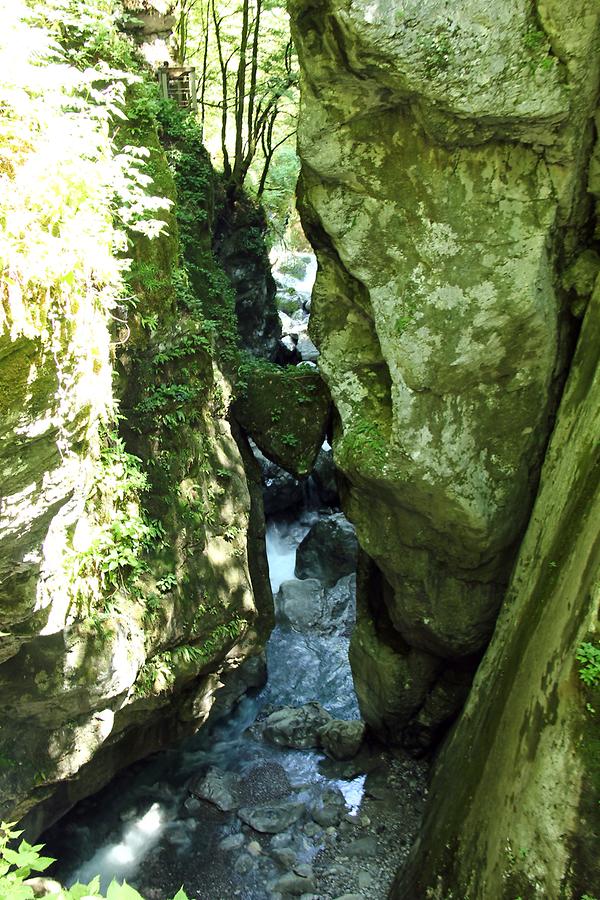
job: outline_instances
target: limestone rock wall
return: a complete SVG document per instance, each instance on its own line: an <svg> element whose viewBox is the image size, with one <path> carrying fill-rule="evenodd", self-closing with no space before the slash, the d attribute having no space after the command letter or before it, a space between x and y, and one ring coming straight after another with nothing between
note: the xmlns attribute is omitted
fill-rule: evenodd
<svg viewBox="0 0 600 900"><path fill-rule="evenodd" d="M470 671L490 637L520 537L527 522L569 350L568 290L561 278L588 242L590 206L585 190L598 80L598 5L591 0L498 3L474 0L451 6L442 0L393 2L289 0L302 72L302 101L299 136L303 221L320 260L310 328L337 413L334 456L347 481L343 502L367 556L351 656L361 707L371 726L386 738L418 747L427 745L460 705Z"/></svg>
<svg viewBox="0 0 600 900"><path fill-rule="evenodd" d="M119 768L197 729L205 721L226 679L249 657L260 653L273 619L265 551L260 475L242 436L233 433L227 417L230 386L219 367L199 295L192 290L182 254L176 212L185 195L178 195L143 85L130 91L127 122L120 122L120 141L145 147L154 193L176 203L164 216L168 229L159 239L134 238L128 288L131 301L107 314L99 305L90 319L81 307L36 336L14 338L10 317L0 337L1 424L0 429L0 696L0 819L20 820L34 836L81 798L103 786ZM198 209L196 244L211 245L211 171L205 152L185 119L177 116L162 130L165 145L193 155L205 174L193 199ZM214 281L225 278L215 263ZM120 420L109 412L119 403Z"/></svg>
<svg viewBox="0 0 600 900"><path fill-rule="evenodd" d="M540 490L492 642L477 675L469 700L454 732L436 763L425 823L405 872L399 876L392 896L406 900L459 896L469 900L597 896L600 888L597 849L600 832L600 679L587 685L581 680L576 655L583 642L598 644L600 601L600 447L600 280L588 311L542 473Z"/></svg>

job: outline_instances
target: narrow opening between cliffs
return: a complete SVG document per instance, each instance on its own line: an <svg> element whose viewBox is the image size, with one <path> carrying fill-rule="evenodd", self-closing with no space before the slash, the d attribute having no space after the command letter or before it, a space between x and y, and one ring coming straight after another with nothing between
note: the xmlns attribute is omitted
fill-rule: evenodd
<svg viewBox="0 0 600 900"><path fill-rule="evenodd" d="M237 896L257 900L291 894L330 898L354 893L366 897L384 897L414 837L423 806L426 763L390 754L365 738L348 661L349 641L355 621L357 544L353 528L341 512L331 447L325 440L310 476L299 479L270 461L251 443L261 471L266 519L266 549L277 620L264 656L247 659L218 692L209 723L196 735L123 771L104 790L80 803L45 835L47 851L61 861L53 875L68 886L100 875L102 890L114 879L132 884L149 900L162 900L183 886L188 896L216 900ZM306 333L316 264L311 254L273 254L284 340L297 345Z"/></svg>

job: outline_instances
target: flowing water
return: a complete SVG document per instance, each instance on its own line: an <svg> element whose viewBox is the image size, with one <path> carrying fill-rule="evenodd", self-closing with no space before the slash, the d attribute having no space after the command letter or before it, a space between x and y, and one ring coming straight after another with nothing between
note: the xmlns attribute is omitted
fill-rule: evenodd
<svg viewBox="0 0 600 900"><path fill-rule="evenodd" d="M261 900L281 897L279 878L305 876L308 887L291 891L329 899L349 892L377 900L387 895L395 870L406 855L418 825L425 789L425 767L421 763L389 756L372 747L364 749L362 762L332 763L319 752L291 750L268 744L252 726L274 706L297 706L316 700L336 718L353 719L360 717L347 656L352 615L325 627L298 631L277 622L266 648L268 679L263 689L247 692L228 715L172 749L158 753L121 773L104 790L84 801L46 834L47 853L61 860L52 875L68 885L100 876L104 890L113 878L133 884L147 900L168 900L183 884L189 898ZM260 834L241 822L235 812L227 813L191 795L190 784L212 767L237 775L249 806L279 797L287 804L305 804L302 819L279 834ZM313 359L315 350L306 333L317 260L307 253L298 261L289 253L280 257L274 271L277 281L283 331L301 359ZM314 492L306 491L304 508L295 516L272 517L267 526L267 554L274 597L283 581L293 578L297 546L313 524L332 510L320 510ZM333 827L320 827L314 811L333 791L342 792L348 815Z"/></svg>
<svg viewBox="0 0 600 900"><path fill-rule="evenodd" d="M213 765L248 778L262 766L281 765L295 791L294 800L305 800L333 784L342 790L350 811L360 803L365 775L348 780L329 778L319 771L322 755L314 751L296 751L276 747L246 732L263 710L270 705L299 705L316 699L337 718L355 718L359 715L347 657L348 636L301 633L276 625L267 647L268 682L261 691L245 695L228 717L171 750L160 753L128 770L93 798L84 801L50 833L48 851L60 856L61 868L55 875L69 885L76 881L86 882L99 873L104 889L113 878L135 884L148 899L163 900L183 883L190 897L219 900L236 896L260 899L268 896L266 882L279 873L265 858L250 872L235 873L235 859L228 861L226 852L219 849L219 841L241 832L241 823L234 814L225 814L205 804L190 803L189 780ZM273 519L267 527L267 550L274 596L283 581L294 577L296 548L319 514L314 510L305 510L297 519ZM310 862L320 845L299 835L293 847L299 859Z"/></svg>

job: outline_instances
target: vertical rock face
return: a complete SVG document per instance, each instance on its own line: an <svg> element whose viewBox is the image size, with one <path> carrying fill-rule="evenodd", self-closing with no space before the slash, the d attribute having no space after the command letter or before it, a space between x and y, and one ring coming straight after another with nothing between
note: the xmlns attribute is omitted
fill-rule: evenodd
<svg viewBox="0 0 600 900"><path fill-rule="evenodd" d="M17 202L32 195L32 231L46 191L59 208L53 223L55 285L36 293L37 282L3 267L0 288L0 642L0 819L22 821L34 835L80 799L105 784L119 768L197 729L206 719L226 675L262 648L271 624L272 604L265 553L260 477L243 437L234 433L227 417L230 388L220 369L202 306L209 286L191 287L175 212L159 212L167 227L159 238L133 235L127 293L133 302L118 307L121 263L115 261L110 224L114 187L97 179L99 161L76 138L90 125L68 116L70 105L45 96L42 73L40 93L49 119L62 132L73 129L66 173L74 172L97 193L67 192L57 179L47 191L47 168L37 155L51 145L44 132L19 150L30 165L23 176L18 164L2 173ZM125 116L119 123L118 140L141 146L137 159L148 159L153 196L194 206L196 233L186 240L210 246L212 171L193 124L174 109L167 144L202 169L193 198L176 188L144 85L129 90ZM10 111L26 134L30 105ZM36 275L41 258L40 243L25 260ZM221 284L225 278L212 259L205 276ZM98 131L106 157L115 152L106 129ZM39 230L49 240L46 218ZM110 287L112 305L103 303Z"/></svg>
<svg viewBox="0 0 600 900"><path fill-rule="evenodd" d="M301 197L305 227L318 252L319 270L311 314L312 333L338 415L333 452L348 482L343 505L371 562L364 564L358 622L351 653L361 706L372 726L388 738L422 745L461 702L469 663L489 641L518 540L527 520L556 401L565 354L565 297L560 278L583 244L589 214L585 185L597 84L597 4L591 0L502 3L472 0L451 8L441 0L402 3L289 0L301 65L303 94L299 138L302 162Z"/></svg>
<svg viewBox="0 0 600 900"><path fill-rule="evenodd" d="M597 896L600 885L597 850L600 833L599 789L600 785L600 667L586 685L579 677L576 655L582 644L597 644L600 597L600 444L600 280L584 325L542 474L540 491L494 636L480 669L461 719L437 762L423 831L413 850L407 871L399 878L392 896L404 900L458 896L473 900L543 897L562 898Z"/></svg>
<svg viewBox="0 0 600 900"><path fill-rule="evenodd" d="M266 221L264 211L245 196L240 196L232 208L229 203L223 203L215 230L215 252L235 291L238 328L242 346L257 357L275 358L281 334L281 327L275 299L276 287L265 248Z"/></svg>

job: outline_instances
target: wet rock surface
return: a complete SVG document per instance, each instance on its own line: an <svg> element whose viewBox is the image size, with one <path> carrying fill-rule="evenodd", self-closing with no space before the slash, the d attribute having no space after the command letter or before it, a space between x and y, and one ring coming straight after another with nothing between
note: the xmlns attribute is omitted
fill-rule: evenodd
<svg viewBox="0 0 600 900"><path fill-rule="evenodd" d="M333 720L331 716L318 702L312 702L296 709L285 707L273 713L267 718L262 727L262 734L265 739L276 745L298 749L317 748L320 744L319 733L322 727Z"/></svg>
<svg viewBox="0 0 600 900"><path fill-rule="evenodd" d="M330 588L342 577L356 571L358 545L354 528L341 512L322 519L315 523L301 543L297 550L295 573L300 578L316 578Z"/></svg>
<svg viewBox="0 0 600 900"><path fill-rule="evenodd" d="M347 633L354 618L354 574L350 574L328 590L316 581L322 627L279 622L267 649L270 680L255 697L243 697L232 714L181 747L139 767L99 797L73 817L62 838L70 849L88 846L65 879L90 878L98 871L106 877L125 877L149 900L163 900L184 885L189 897L205 900L280 900L300 896L329 900L351 894L379 900L387 895L394 871L403 860L417 827L424 791L426 763L387 754L365 741L349 671ZM296 524L271 523L268 539L274 589L294 571L297 547L317 515L312 513ZM63 846L54 854L68 860Z"/></svg>
<svg viewBox="0 0 600 900"><path fill-rule="evenodd" d="M328 756L338 760L352 759L358 752L365 736L365 723L360 720L351 721L333 720L324 724L318 731L319 743Z"/></svg>

